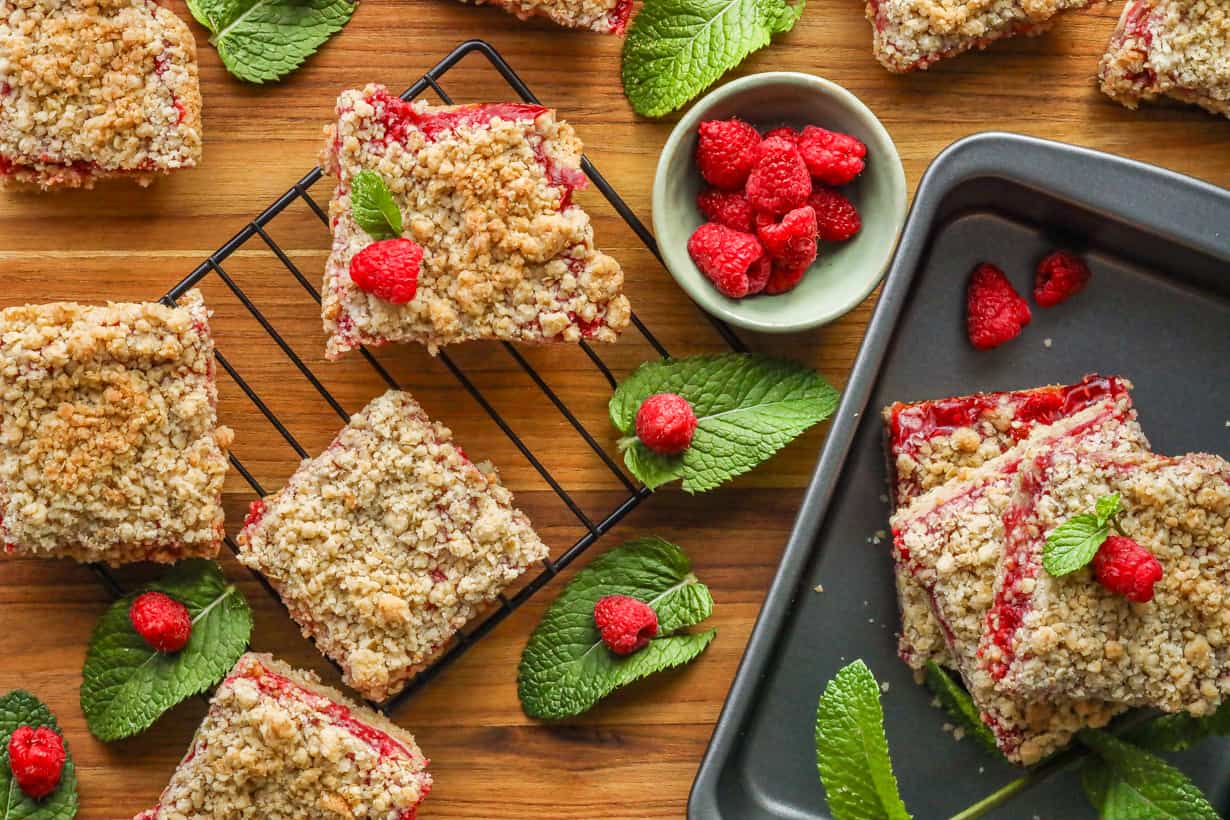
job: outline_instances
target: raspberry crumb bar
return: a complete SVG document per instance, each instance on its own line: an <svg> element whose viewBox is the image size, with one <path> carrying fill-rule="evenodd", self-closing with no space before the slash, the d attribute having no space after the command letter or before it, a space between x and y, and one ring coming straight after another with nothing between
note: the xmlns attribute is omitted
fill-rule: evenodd
<svg viewBox="0 0 1230 820"><path fill-rule="evenodd" d="M10 0L0 5L0 184L34 185L44 188L92 187L97 179L126 176L146 186L157 174L196 165L201 153L201 105L195 43L188 26L167 8L146 0Z"/></svg>
<svg viewBox="0 0 1230 820"><path fill-rule="evenodd" d="M1068 10L1082 8L1090 4L1091 0L867 0L866 16L873 26L873 50L878 61L891 72L899 73L924 69L941 60L974 49L982 49L996 40L1019 35L1037 35L1049 29L1056 15Z"/></svg>
<svg viewBox="0 0 1230 820"><path fill-rule="evenodd" d="M622 35L626 30L633 7L632 0L473 0L477 5L488 4L496 5L523 20L535 17L543 17L565 27Z"/></svg>
<svg viewBox="0 0 1230 820"><path fill-rule="evenodd" d="M220 499L232 433L217 424L213 344L208 325L209 314L198 292L192 291L174 308L155 303L90 306L66 303L11 308L0 312L0 538L5 556L62 557L118 564L135 561L171 562L190 556L214 557L223 539L223 513Z"/></svg>
<svg viewBox="0 0 1230 820"><path fill-rule="evenodd" d="M427 761L411 735L375 712L353 704L336 691L320 684L313 674L295 670L268 655L248 653L242 656L217 690L188 751L155 806L133 820L216 820L220 818L270 817L285 820L414 820L418 806L433 787Z"/></svg>
<svg viewBox="0 0 1230 820"><path fill-rule="evenodd" d="M324 277L322 318L328 335L327 355L333 359L359 346L411 341L424 344L434 353L443 345L477 339L535 342L613 341L630 320L630 304L622 293L623 273L617 261L595 249L589 217L571 198L588 181L580 170L581 144L572 128L543 106L515 103L433 107L422 101L408 104L375 84L342 93L337 102L337 124L328 127L322 166L339 181L330 209L334 240ZM350 181L364 168L380 174L401 210L407 236L424 248L415 297L404 305L393 305L360 290L348 275L351 259L374 240L354 221L349 194Z"/></svg>
<svg viewBox="0 0 1230 820"><path fill-rule="evenodd" d="M980 648L982 665L1002 691L1043 700L1058 692L1199 715L1209 714L1230 691L1230 495L1230 463L1213 455L1197 454L1174 458L1152 455L1091 457L1060 449L1035 453L1023 465L1016 496L1004 517L1007 542L998 568L995 595ZM1091 508L1098 497L1120 493L1124 511L1117 521L1125 532L1161 562L1164 573L1149 603L1135 604L1096 583L1091 566L1058 578L1042 570L1041 559L1046 535L1062 522Z"/></svg>
<svg viewBox="0 0 1230 820"><path fill-rule="evenodd" d="M280 492L255 504L238 539L241 562L263 573L277 589L306 636L343 668L346 683L371 700L381 701L398 692L408 680L444 650L452 636L530 566L549 553L490 465L473 465L443 425L430 420L408 393L391 391L359 412L324 453L303 465Z"/></svg>
<svg viewBox="0 0 1230 820"><path fill-rule="evenodd" d="M1223 0L1133 0L1125 6L1100 68L1101 88L1106 94L1129 108L1136 108L1140 101L1151 101L1163 96L1198 105L1213 113L1230 117L1230 4Z"/></svg>
<svg viewBox="0 0 1230 820"><path fill-rule="evenodd" d="M882 409L889 462L890 485L895 510L901 510L920 495L1007 451L1037 428L1071 416L1108 397L1128 403L1131 384L1126 379L1088 374L1078 383L1025 390L978 394L910 403L896 403ZM943 664L948 660L943 632L933 616L927 595L911 574L898 564L896 570L898 594L903 617L898 654L913 668L920 669L930 660Z"/></svg>

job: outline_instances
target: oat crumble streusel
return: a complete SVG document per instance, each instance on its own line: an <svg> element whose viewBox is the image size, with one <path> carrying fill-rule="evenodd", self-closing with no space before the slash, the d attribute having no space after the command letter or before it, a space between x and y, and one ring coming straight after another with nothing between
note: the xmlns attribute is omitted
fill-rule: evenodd
<svg viewBox="0 0 1230 820"><path fill-rule="evenodd" d="M321 165L339 181L330 208L334 239L324 278L322 316L328 337L327 355L333 359L358 346L410 341L425 344L433 353L441 346L477 338L530 342L613 341L630 320L631 306L622 292L623 272L615 260L595 248L590 218L570 197L586 180L579 168L582 145L571 127L542 106L516 103L434 107L423 101L408 104L375 84L341 93L337 103L337 123L328 127ZM350 259L374 240L354 222L349 199L349 181L364 168L381 175L402 212L405 234L424 248L415 299L404 305L392 305L358 289L349 277Z"/></svg>
<svg viewBox="0 0 1230 820"><path fill-rule="evenodd" d="M486 4L495 5L523 20L535 17L543 17L565 27L590 30L602 33L623 34L626 30L633 5L631 0L462 0L480 5Z"/></svg>
<svg viewBox="0 0 1230 820"><path fill-rule="evenodd" d="M51 187L91 187L97 179L125 176L147 185L157 173L194 166L201 156L201 105L195 42L188 26L169 9L148 0L8 0L0 5L0 183Z"/></svg>
<svg viewBox="0 0 1230 820"><path fill-rule="evenodd" d="M412 736L375 712L352 703L334 690L322 685L312 673L297 671L268 655L250 653L242 656L217 690L188 751L154 807L136 816L133 820L363 820L415 820L417 807L433 787L427 762Z"/></svg>
<svg viewBox="0 0 1230 820"><path fill-rule="evenodd" d="M443 424L431 421L409 394L391 390L361 411L318 458L305 462L280 492L258 503L238 539L241 561L264 574L278 590L293 617L323 653L339 662L348 684L371 700L382 701L399 691L409 679L445 649L452 636L528 568L549 553L491 466L471 463Z"/></svg>
<svg viewBox="0 0 1230 820"><path fill-rule="evenodd" d="M213 344L208 325L209 313L198 291L192 291L174 308L155 303L115 304L100 307L66 303L13 307L0 312L0 540L5 556L63 557L116 564L142 560L169 562L192 556L214 557L224 537L221 495L232 431L217 425Z"/></svg>

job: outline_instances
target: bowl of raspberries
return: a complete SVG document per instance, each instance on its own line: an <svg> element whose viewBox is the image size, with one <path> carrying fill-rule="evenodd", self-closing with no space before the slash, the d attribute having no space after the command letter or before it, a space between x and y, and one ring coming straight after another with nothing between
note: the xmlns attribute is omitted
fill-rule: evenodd
<svg viewBox="0 0 1230 820"><path fill-rule="evenodd" d="M652 202L654 228L665 263L680 286L708 312L739 327L768 332L793 332L831 322L861 303L883 278L907 213L904 168L890 137L875 115L850 92L823 78L801 73L774 72L752 75L727 84L702 99L676 126L662 152L655 177Z"/></svg>

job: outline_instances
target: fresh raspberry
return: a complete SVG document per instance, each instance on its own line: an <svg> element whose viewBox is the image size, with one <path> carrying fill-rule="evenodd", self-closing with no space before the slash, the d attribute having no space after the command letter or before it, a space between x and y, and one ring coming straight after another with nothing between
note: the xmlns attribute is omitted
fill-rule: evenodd
<svg viewBox="0 0 1230 820"><path fill-rule="evenodd" d="M810 265L788 266L774 260L769 279L763 292L772 295L784 293L793 289L802 279Z"/></svg>
<svg viewBox="0 0 1230 820"><path fill-rule="evenodd" d="M711 120L700 123L696 159L702 177L712 185L725 190L740 190L745 183L757 157L757 150L762 138L753 126L735 117L728 120Z"/></svg>
<svg viewBox="0 0 1230 820"><path fill-rule="evenodd" d="M173 653L182 650L188 642L191 632L191 618L185 605L162 592L147 592L138 596L129 607L129 619L138 633L150 647L161 653Z"/></svg>
<svg viewBox="0 0 1230 820"><path fill-rule="evenodd" d="M1163 566L1150 552L1128 537L1111 535L1103 543L1094 557L1093 564L1096 578L1105 588L1134 602L1145 603L1153 599L1155 583L1163 577Z"/></svg>
<svg viewBox="0 0 1230 820"><path fill-rule="evenodd" d="M746 192L749 201L756 211L782 215L805 204L812 189L812 182L798 148L790 141L780 138L774 138L765 141L761 144L756 164L747 179Z"/></svg>
<svg viewBox="0 0 1230 820"><path fill-rule="evenodd" d="M974 347L982 350L994 348L1016 337L1031 320L1030 310L1026 302L1013 287L1001 269L989 263L984 263L975 268L967 289L967 329L969 338Z"/></svg>
<svg viewBox="0 0 1230 820"><path fill-rule="evenodd" d="M765 254L749 268L747 276L749 284L747 295L754 295L764 291L770 278L772 270L772 258Z"/></svg>
<svg viewBox="0 0 1230 820"><path fill-rule="evenodd" d="M747 233L754 232L752 207L743 193L712 189L708 189L697 196L697 206L708 221L718 223L735 230Z"/></svg>
<svg viewBox="0 0 1230 820"><path fill-rule="evenodd" d="M792 142L797 142L798 136L798 132L791 128L783 126L771 130L765 133L764 139L777 138L782 138Z"/></svg>
<svg viewBox="0 0 1230 820"><path fill-rule="evenodd" d="M700 226L692 235L688 243L689 254L703 274L712 281L721 293L732 298L741 298L747 295L749 290L749 271L762 256L763 250L758 240L751 234L733 230L723 225L710 222Z"/></svg>
<svg viewBox="0 0 1230 820"><path fill-rule="evenodd" d="M23 793L32 799L39 800L51 794L58 786L66 759L62 737L49 727L43 726L36 728L22 724L10 735L8 746L9 764L15 780Z"/></svg>
<svg viewBox="0 0 1230 820"><path fill-rule="evenodd" d="M690 403L681 395L670 393L662 393L650 396L643 401L638 409L635 422L637 436L651 451L664 455L677 455L684 452L689 447L697 425L697 419Z"/></svg>
<svg viewBox="0 0 1230 820"><path fill-rule="evenodd" d="M849 183L863 171L866 146L854 137L815 126L806 126L798 137L798 147L810 174L822 183L829 185L843 185Z"/></svg>
<svg viewBox="0 0 1230 820"><path fill-rule="evenodd" d="M594 606L594 621L606 646L617 655L629 655L645 647L658 632L658 618L653 609L640 600L625 595L610 595L600 599Z"/></svg>
<svg viewBox="0 0 1230 820"><path fill-rule="evenodd" d="M417 282L424 249L414 241L402 238L395 238L376 242L364 248L351 259L349 271L352 281L361 290L389 303L400 305L413 300L417 290Z"/></svg>
<svg viewBox="0 0 1230 820"><path fill-rule="evenodd" d="M824 241L835 242L848 240L858 233L861 228L861 218L855 206L846 196L836 189L817 185L809 198L808 203L816 214L819 238Z"/></svg>
<svg viewBox="0 0 1230 820"><path fill-rule="evenodd" d="M1043 307L1049 307L1059 304L1084 289L1091 278L1091 271L1085 262L1073 253L1061 250L1053 252L1042 259L1037 268L1033 296L1036 303Z"/></svg>
<svg viewBox="0 0 1230 820"><path fill-rule="evenodd" d="M780 222L774 222L771 217L765 222L761 221L766 215L758 215L758 237L767 254L784 267L794 268L810 266L817 256L817 229L816 214L810 206L804 206L787 213Z"/></svg>

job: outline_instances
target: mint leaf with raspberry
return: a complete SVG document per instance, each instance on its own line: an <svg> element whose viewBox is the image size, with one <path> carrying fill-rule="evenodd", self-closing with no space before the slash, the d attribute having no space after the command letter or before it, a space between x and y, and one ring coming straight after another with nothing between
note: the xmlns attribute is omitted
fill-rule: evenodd
<svg viewBox="0 0 1230 820"><path fill-rule="evenodd" d="M364 231L377 240L389 239L401 236L403 229L402 215L400 209L382 178L376 173L368 169L363 169L351 179L350 196L353 216L356 222Z"/></svg>
<svg viewBox="0 0 1230 820"><path fill-rule="evenodd" d="M179 703L210 688L224 677L247 647L252 628L252 614L241 592L226 580L219 565L212 561L196 559L178 563L161 579L113 603L103 615L92 634L83 671L80 701L91 733L100 740L112 741L136 735L151 726L163 713ZM132 603L142 592L161 592L186 606L192 623L187 645L176 653L161 653L152 648L135 628L128 613Z"/></svg>
<svg viewBox="0 0 1230 820"><path fill-rule="evenodd" d="M836 408L840 394L813 370L786 360L755 354L730 353L646 363L637 368L617 389L608 406L612 422L626 437L620 442L628 469L651 490L679 478L686 492L704 492L758 466L807 429L830 416ZM679 394L691 404L698 422L689 447L681 454L669 457L651 452L636 436L636 416L646 398L663 393Z"/></svg>
<svg viewBox="0 0 1230 820"><path fill-rule="evenodd" d="M857 660L841 669L825 688L818 705L815 732L817 764L826 793L829 808L835 820L861 820L865 818L883 818L887 820L907 820L911 817L901 799L892 766L885 734L879 684L863 661Z"/></svg>
<svg viewBox="0 0 1230 820"><path fill-rule="evenodd" d="M1197 787L1181 772L1151 753L1100 730L1081 730L1079 740L1097 756L1082 767L1082 785L1088 798L1101 817L1110 820L1218 820L1219 814Z"/></svg>
<svg viewBox="0 0 1230 820"><path fill-rule="evenodd" d="M189 12L212 33L209 42L217 49L220 59L229 72L240 79L254 83L278 80L295 70L348 22L358 3L351 0L187 0Z"/></svg>
<svg viewBox="0 0 1230 820"><path fill-rule="evenodd" d="M68 745L51 711L33 695L23 690L14 690L0 697L0 820L71 820L78 811L77 785L74 766ZM8 751L12 734L22 725L33 728L46 727L60 735L64 745L65 759L55 791L36 801L23 793L12 773Z"/></svg>
<svg viewBox="0 0 1230 820"><path fill-rule="evenodd" d="M1110 529L1120 509L1121 496L1116 493L1099 499L1096 503L1094 512L1073 516L1054 529L1047 537L1043 552L1043 566L1050 575L1058 577L1077 571L1090 563L1110 534Z"/></svg>
<svg viewBox="0 0 1230 820"><path fill-rule="evenodd" d="M998 757L1002 757L992 732L982 720L978 709L974 704L968 692L958 684L948 672L933 661L929 661L926 666L926 682L928 687L936 696L947 712L965 728L984 749Z"/></svg>
<svg viewBox="0 0 1230 820"><path fill-rule="evenodd" d="M803 13L805 0L647 0L629 29L623 50L621 75L625 93L635 111L644 116L659 117L681 107L742 62L749 54L768 45L773 35L790 31Z"/></svg>
<svg viewBox="0 0 1230 820"><path fill-rule="evenodd" d="M532 718L556 720L582 714L615 690L654 673L686 664L702 653L715 636L716 630L692 633L682 631L710 617L714 603L708 589L692 573L690 560L679 547L654 536L628 542L605 553L579 572L550 607L528 641L518 670L518 693L525 713ZM658 619L657 637L631 655L620 656L608 649L594 620L594 608L598 601L609 596L629 596L650 605Z"/></svg>

